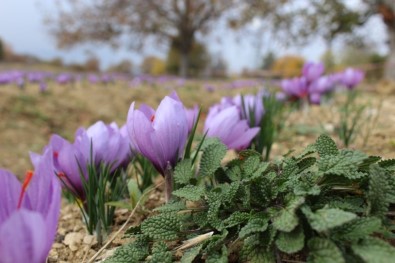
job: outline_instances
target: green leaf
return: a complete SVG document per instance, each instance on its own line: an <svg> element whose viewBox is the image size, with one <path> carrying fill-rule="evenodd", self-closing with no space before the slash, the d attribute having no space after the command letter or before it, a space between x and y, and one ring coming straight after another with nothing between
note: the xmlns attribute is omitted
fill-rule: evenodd
<svg viewBox="0 0 395 263"><path fill-rule="evenodd" d="M375 163L381 160L381 157L377 156L369 156L368 158L364 160L362 164L359 165L358 169L361 171L368 172L369 170L370 165Z"/></svg>
<svg viewBox="0 0 395 263"><path fill-rule="evenodd" d="M390 186L388 183L386 175L386 170L375 164L370 166L370 175L368 197L368 214L371 215L381 217L385 216L386 212L388 211L390 200L388 194L390 191Z"/></svg>
<svg viewBox="0 0 395 263"><path fill-rule="evenodd" d="M144 260L149 254L149 240L145 237L140 236L137 240L132 243L124 245L116 249L115 253L110 257L103 262L105 263L122 263L137 262L144 261Z"/></svg>
<svg viewBox="0 0 395 263"><path fill-rule="evenodd" d="M233 213L230 216L224 220L223 223L224 228L229 228L243 223L248 221L251 217L249 213L237 211Z"/></svg>
<svg viewBox="0 0 395 263"><path fill-rule="evenodd" d="M192 163L190 159L185 159L181 161L176 165L174 173L174 179L177 184L182 184L180 185L189 184L191 178L192 179L193 178Z"/></svg>
<svg viewBox="0 0 395 263"><path fill-rule="evenodd" d="M152 258L147 262L152 263L171 263L173 262L172 258L172 254L171 251L169 251L165 243L161 242L157 243L154 243L152 251Z"/></svg>
<svg viewBox="0 0 395 263"><path fill-rule="evenodd" d="M154 209L154 211L165 212L179 211L184 209L186 208L185 203L184 201L175 201L177 202L172 201L170 202L165 204L161 206Z"/></svg>
<svg viewBox="0 0 395 263"><path fill-rule="evenodd" d="M280 232L275 242L275 243L279 250L289 254L295 253L303 249L304 246L305 236L303 232L303 228L299 226L299 227L295 228L292 232L286 233L288 232Z"/></svg>
<svg viewBox="0 0 395 263"><path fill-rule="evenodd" d="M347 212L340 209L332 208L324 208L317 210L313 212L306 206L302 208L302 212L304 213L308 220L312 228L317 231L320 232L326 231L335 227L337 227L349 222L357 217L354 213Z"/></svg>
<svg viewBox="0 0 395 263"><path fill-rule="evenodd" d="M323 135L320 135L315 144L315 148L316 148L320 157L328 156L329 155L337 155L339 152L335 142L327 135L325 134L321 134Z"/></svg>
<svg viewBox="0 0 395 263"><path fill-rule="evenodd" d="M366 217L364 218L359 218L355 219L344 225L334 229L333 239L342 240L353 241L359 239L364 238L374 233L379 231L382 225L381 219L374 217Z"/></svg>
<svg viewBox="0 0 395 263"><path fill-rule="evenodd" d="M303 158L316 152L317 151L315 142L314 144L309 144L299 155L295 156L296 157L294 158L298 160Z"/></svg>
<svg viewBox="0 0 395 263"><path fill-rule="evenodd" d="M383 240L371 237L368 237L351 246L353 252L359 256L367 263L386 263L393 262L395 258L395 248Z"/></svg>
<svg viewBox="0 0 395 263"><path fill-rule="evenodd" d="M321 158L317 163L320 171L324 172L325 175L334 175L343 176L349 179L358 179L363 177L367 175L367 173L358 170L358 168L363 162L367 157L365 154L358 151L345 150L341 150L338 155L326 155Z"/></svg>
<svg viewBox="0 0 395 263"><path fill-rule="evenodd" d="M395 169L395 159L386 159L388 160L383 160L378 163L380 167L384 168L388 170L394 171Z"/></svg>
<svg viewBox="0 0 395 263"><path fill-rule="evenodd" d="M205 193L205 191L203 187L199 186L188 185L175 191L173 191L173 195L181 198L185 198L187 200L193 201L197 201L201 199L201 198Z"/></svg>
<svg viewBox="0 0 395 263"><path fill-rule="evenodd" d="M216 170L220 167L221 167L221 162L225 155L227 151L227 149L225 145L221 143L214 143L209 145L205 148L201 158L200 167L200 175L201 177L208 176L212 176Z"/></svg>
<svg viewBox="0 0 395 263"><path fill-rule="evenodd" d="M243 239L250 235L263 232L267 230L268 226L268 218L251 218L246 225L242 228L241 229L239 233L239 238Z"/></svg>
<svg viewBox="0 0 395 263"><path fill-rule="evenodd" d="M228 263L228 254L227 249L225 245L223 245L221 250L220 252L216 251L210 252L212 253L207 254L206 263Z"/></svg>
<svg viewBox="0 0 395 263"><path fill-rule="evenodd" d="M203 245L198 245L200 246L196 246L185 251L180 261L180 263L192 263L197 256L199 255L200 251L201 250Z"/></svg>
<svg viewBox="0 0 395 263"><path fill-rule="evenodd" d="M298 196L296 197L295 197L290 201L286 207L277 212L273 218L272 217L273 225L277 230L279 230L285 232L290 232L299 224L299 220L296 214L296 210L305 202L305 198L303 197Z"/></svg>
<svg viewBox="0 0 395 263"><path fill-rule="evenodd" d="M331 241L330 240L316 237L310 239L308 243L309 250L310 250L308 255L307 262L310 263L345 263L345 261L340 250L336 245L336 244Z"/></svg>
<svg viewBox="0 0 395 263"><path fill-rule="evenodd" d="M130 179L127 184L129 194L130 198L131 206L133 208L135 207L139 199L141 198L142 194L139 188L139 186L137 180L133 179Z"/></svg>
<svg viewBox="0 0 395 263"><path fill-rule="evenodd" d="M315 157L308 157L303 159L297 163L300 173L301 172L307 169L315 164L316 162L317 161Z"/></svg>
<svg viewBox="0 0 395 263"><path fill-rule="evenodd" d="M242 166L244 176L242 177L244 178L248 178L252 176L254 172L258 169L260 162L260 156L253 155L246 158Z"/></svg>
<svg viewBox="0 0 395 263"><path fill-rule="evenodd" d="M252 235L254 236L247 237L244 241L243 247L240 254L240 261L243 262L266 263L275 263L275 259L273 251L271 249L267 249L267 244L266 244L261 240L259 235Z"/></svg>
<svg viewBox="0 0 395 263"><path fill-rule="evenodd" d="M146 235L154 239L163 240L172 240L177 239L179 233L181 228L181 223L179 219L176 214L170 213L164 213L159 215L151 217L142 222L141 227L142 232Z"/></svg>

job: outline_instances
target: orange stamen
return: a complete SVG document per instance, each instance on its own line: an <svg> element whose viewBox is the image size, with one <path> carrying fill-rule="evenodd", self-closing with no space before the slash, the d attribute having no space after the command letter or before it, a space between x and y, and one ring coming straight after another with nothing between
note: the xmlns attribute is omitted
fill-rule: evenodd
<svg viewBox="0 0 395 263"><path fill-rule="evenodd" d="M25 179L22 185L22 187L19 198L17 208L19 209L21 207L24 195L28 186L31 181L32 178L34 174L32 170L31 172L30 170L26 172Z"/></svg>
<svg viewBox="0 0 395 263"><path fill-rule="evenodd" d="M153 122L155 118L155 115L152 115L150 119L151 122Z"/></svg>

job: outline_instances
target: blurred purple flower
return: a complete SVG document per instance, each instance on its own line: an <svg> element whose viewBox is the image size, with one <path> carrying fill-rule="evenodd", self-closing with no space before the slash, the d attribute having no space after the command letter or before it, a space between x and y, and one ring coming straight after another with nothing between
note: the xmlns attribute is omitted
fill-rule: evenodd
<svg viewBox="0 0 395 263"><path fill-rule="evenodd" d="M321 94L319 93L311 93L309 96L309 100L311 104L319 105L321 102Z"/></svg>
<svg viewBox="0 0 395 263"><path fill-rule="evenodd" d="M361 82L364 78L364 72L360 70L351 68L348 68L343 72L342 77L342 84L346 86L348 89L352 89Z"/></svg>
<svg viewBox="0 0 395 263"><path fill-rule="evenodd" d="M242 95L237 95L233 100L234 104L238 106L240 110L242 119L247 119L250 123L250 120L254 120L254 126L258 126L264 114L263 97L263 93L259 93L256 95L251 95L251 94L240 96Z"/></svg>
<svg viewBox="0 0 395 263"><path fill-rule="evenodd" d="M60 211L61 191L60 184L53 174L52 151L48 148L44 153L42 157L37 157L35 161L35 172L27 172L25 182L21 185L13 174L5 170L0 170L0 213L0 262L11 262L20 263L24 262L39 263L45 262L55 237Z"/></svg>
<svg viewBox="0 0 395 263"><path fill-rule="evenodd" d="M301 78L286 79L282 80L281 85L282 88L284 92L290 96L300 98L298 99L305 98L308 94L308 86L307 81L305 77L299 77Z"/></svg>
<svg viewBox="0 0 395 263"><path fill-rule="evenodd" d="M185 111L188 123L188 132L189 134L192 130L197 120L197 119L199 112L199 108L196 104L193 108L185 108Z"/></svg>
<svg viewBox="0 0 395 263"><path fill-rule="evenodd" d="M312 82L319 78L324 72L325 68L323 64L322 63L318 63L308 62L304 64L302 71L303 76L306 78L307 82Z"/></svg>
<svg viewBox="0 0 395 263"><path fill-rule="evenodd" d="M174 168L178 160L182 157L188 134L188 120L183 105L175 92L170 96L166 96L161 102L156 111L146 105L142 105L139 109L135 109L135 104L133 101L128 114L127 125L130 138L135 144L137 150L144 156L151 161L157 170L163 175L169 163Z"/></svg>
<svg viewBox="0 0 395 263"><path fill-rule="evenodd" d="M236 106L229 106L222 109L217 105L210 108L205 124L204 129L208 137L218 137L229 149L242 150L247 148L250 144L253 139L259 132L260 128L249 128L247 120L241 118L240 109Z"/></svg>
<svg viewBox="0 0 395 263"><path fill-rule="evenodd" d="M331 78L327 76L321 76L310 84L309 89L309 93L323 94L328 92L331 91L334 86Z"/></svg>

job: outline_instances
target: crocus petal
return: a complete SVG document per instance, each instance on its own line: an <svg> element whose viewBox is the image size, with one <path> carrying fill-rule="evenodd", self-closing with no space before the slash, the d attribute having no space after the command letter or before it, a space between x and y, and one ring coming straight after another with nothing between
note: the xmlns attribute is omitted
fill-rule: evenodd
<svg viewBox="0 0 395 263"><path fill-rule="evenodd" d="M0 225L0 263L24 263L28 262L33 263L41 263L45 262L46 257L50 249L47 245L46 236L47 238L45 221L41 214L37 212L27 210L22 208L22 209L15 211L4 223Z"/></svg>
<svg viewBox="0 0 395 263"><path fill-rule="evenodd" d="M21 190L21 185L14 175L6 170L0 169L0 199L1 203L0 208L0 225L10 216L13 211L17 209L18 201Z"/></svg>
<svg viewBox="0 0 395 263"><path fill-rule="evenodd" d="M251 142L253 140L260 130L260 128L259 128L255 127L257 128L252 128L245 130L243 134L236 140L235 140L229 144L229 148L237 150L242 150L247 148Z"/></svg>
<svg viewBox="0 0 395 263"><path fill-rule="evenodd" d="M163 153L164 159L162 160L165 164L168 160L174 166L178 158L183 153L184 145L185 145L188 133L188 124L187 119L184 108L181 102L178 101L166 96L161 102L157 109L156 114L155 120L153 121L153 125L157 139Z"/></svg>

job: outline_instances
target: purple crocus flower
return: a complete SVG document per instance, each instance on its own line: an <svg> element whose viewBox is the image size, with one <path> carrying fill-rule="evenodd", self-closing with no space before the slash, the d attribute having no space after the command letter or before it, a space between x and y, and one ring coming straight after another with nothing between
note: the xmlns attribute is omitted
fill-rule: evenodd
<svg viewBox="0 0 395 263"><path fill-rule="evenodd" d="M311 93L309 96L309 100L311 104L319 105L321 102L321 94L319 93Z"/></svg>
<svg viewBox="0 0 395 263"><path fill-rule="evenodd" d="M90 160L90 149L92 144L93 158L94 164L99 165L101 161L111 166L115 169L125 158L128 154L130 148L128 143L121 134L119 129L116 123L112 123L109 125L104 124L102 121L98 121L86 130L83 128L78 129L76 136L76 142L81 148L81 152Z"/></svg>
<svg viewBox="0 0 395 263"><path fill-rule="evenodd" d="M185 108L186 115L188 123L188 132L189 134L192 130L197 120L197 119L199 112L199 108L196 104L193 108Z"/></svg>
<svg viewBox="0 0 395 263"><path fill-rule="evenodd" d="M247 120L241 118L240 109L236 106L230 106L218 111L219 108L215 106L210 109L205 123L204 130L207 134L208 137L218 137L229 149L242 150L247 148L250 144L253 139L259 132L260 128L249 128Z"/></svg>
<svg viewBox="0 0 395 263"><path fill-rule="evenodd" d="M319 78L324 72L325 68L323 64L322 63L318 63L308 62L304 64L302 71L303 76L305 77L308 82L312 82Z"/></svg>
<svg viewBox="0 0 395 263"><path fill-rule="evenodd" d="M242 118L247 120L249 121L253 119L254 121L253 125L258 126L264 114L263 97L263 93L260 93L256 95L237 95L233 100L234 104L238 106L240 110Z"/></svg>
<svg viewBox="0 0 395 263"><path fill-rule="evenodd" d="M127 125L130 138L134 143L138 151L144 156L151 161L157 170L164 176L166 169L169 163L173 168L176 164L178 159L182 157L188 134L188 120L183 105L175 92L170 96L166 96L161 102L156 111L148 106L143 104L139 109L135 109L135 103L133 102L130 108L127 119Z"/></svg>
<svg viewBox="0 0 395 263"><path fill-rule="evenodd" d="M362 81L364 77L364 73L363 71L351 68L348 68L343 72L341 81L348 89L352 89Z"/></svg>
<svg viewBox="0 0 395 263"><path fill-rule="evenodd" d="M60 211L61 191L60 184L53 174L52 154L50 149L47 149L42 157L37 158L34 172L29 171L22 186L13 174L5 170L0 170L0 213L0 262L6 262L21 263L25 262L38 263L45 262L55 237Z"/></svg>
<svg viewBox="0 0 395 263"><path fill-rule="evenodd" d="M127 121L127 125L130 138L133 142L140 153L150 160L157 170L163 175L169 163L173 168L176 164L178 159L182 156L188 135L188 120L183 105L175 92L170 96L166 96L161 102L155 113L155 110L144 104L140 106L140 109L135 109L133 102L129 110Z"/></svg>
<svg viewBox="0 0 395 263"><path fill-rule="evenodd" d="M308 94L308 86L307 79L304 77L299 77L301 78L286 79L281 82L281 86L284 92L293 97L300 98L298 99L305 98Z"/></svg>
<svg viewBox="0 0 395 263"><path fill-rule="evenodd" d="M331 78L327 76L324 76L320 77L310 84L309 89L309 93L314 93L323 94L331 91L331 90L334 86Z"/></svg>

